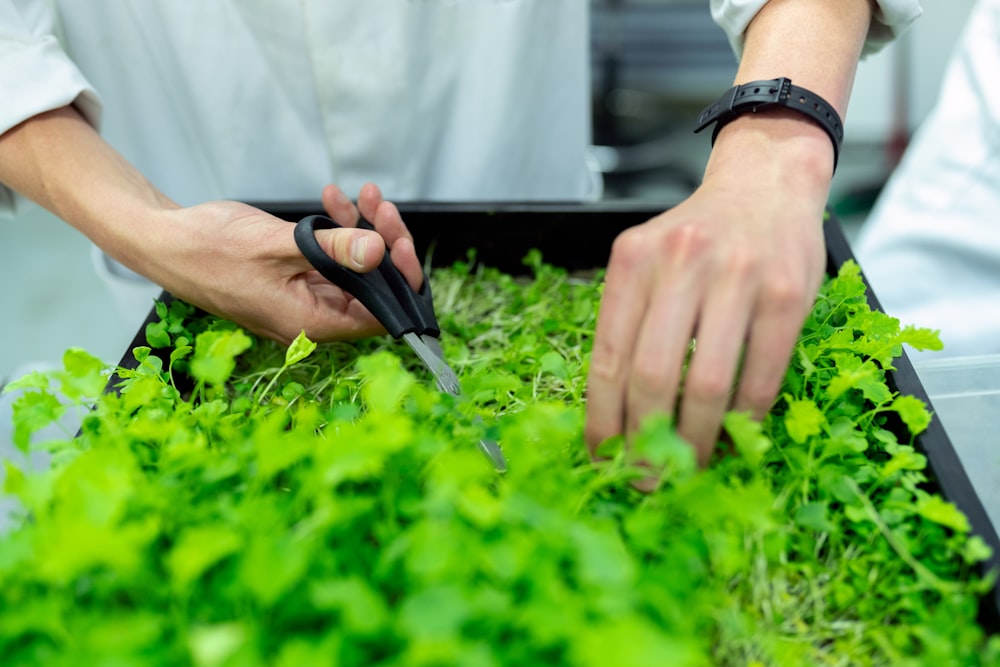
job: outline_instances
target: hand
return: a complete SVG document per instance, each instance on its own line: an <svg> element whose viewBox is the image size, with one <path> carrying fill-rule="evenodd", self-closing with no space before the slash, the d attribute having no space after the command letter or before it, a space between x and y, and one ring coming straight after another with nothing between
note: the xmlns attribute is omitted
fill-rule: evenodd
<svg viewBox="0 0 1000 667"><path fill-rule="evenodd" d="M319 275L302 255L293 238L294 225L248 205L230 201L218 201L166 212L166 221L157 227L160 246L149 246L138 269L174 295L219 316L233 320L253 332L288 344L302 330L314 341L356 338L381 333L385 330L357 300ZM419 289L423 275L412 239L396 207L383 199L378 187L368 183L362 190L356 207L336 186L326 186L321 197L327 214L346 229L319 230L316 234L321 246L338 262L355 271L366 272L377 267L388 245L393 261L414 288ZM377 231L355 230L360 214L373 223Z"/></svg>
<svg viewBox="0 0 1000 667"><path fill-rule="evenodd" d="M636 433L643 418L654 412L674 413L680 435L695 447L700 463L705 464L713 451L726 409L750 410L757 419L764 417L780 387L793 345L810 310L826 266L822 222L830 175L829 144L815 149L810 160L755 157L770 153L743 148L733 139L728 151L718 142L701 187L681 205L621 234L613 246L597 325L588 384L586 441L591 453L609 436ZM693 338L695 344L685 371L685 361ZM785 148L770 144L771 155Z"/></svg>

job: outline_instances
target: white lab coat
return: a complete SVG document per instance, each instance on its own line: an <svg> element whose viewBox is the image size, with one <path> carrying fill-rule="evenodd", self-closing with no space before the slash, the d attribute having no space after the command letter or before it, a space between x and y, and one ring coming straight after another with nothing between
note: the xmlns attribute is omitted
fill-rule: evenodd
<svg viewBox="0 0 1000 667"><path fill-rule="evenodd" d="M186 205L223 197L246 200L316 199L323 185L333 181L352 194L367 180L378 183L390 199L465 200L580 200L600 194L588 159L590 120L588 0L301 0L0 0L0 133L36 113L74 102L110 143L169 196ZM917 0L882 0L868 43L874 49L921 13ZM711 0L712 12L739 52L745 27L766 0Z"/></svg>
<svg viewBox="0 0 1000 667"><path fill-rule="evenodd" d="M56 4L68 61L51 40L25 57L33 71L9 72L0 81L5 101L42 97L44 107L76 100L90 119L100 124L104 137L165 193L183 205L219 198L250 200L317 199L322 185L333 182L354 194L367 179L378 183L390 199L581 199L596 193L587 163L589 96L587 8L580 0L516 0L483 2L372 0L358 2L247 0L58 0ZM21 8L30 14L23 27L37 34L48 31L39 2L4 0L4 23ZM79 70L77 81L49 80L50 63L59 63L59 71ZM26 115L4 108L5 116Z"/></svg>
<svg viewBox="0 0 1000 667"><path fill-rule="evenodd" d="M941 352L910 352L915 355L958 356L1000 353L1000 75L1000 0L981 0L972 11L947 68L937 104L917 132L861 230L855 245L855 254L884 309L904 323L939 329L945 349Z"/></svg>

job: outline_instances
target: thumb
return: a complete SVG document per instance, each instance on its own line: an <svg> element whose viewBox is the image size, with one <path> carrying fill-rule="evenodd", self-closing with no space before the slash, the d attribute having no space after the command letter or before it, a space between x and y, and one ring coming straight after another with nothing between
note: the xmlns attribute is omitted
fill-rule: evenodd
<svg viewBox="0 0 1000 667"><path fill-rule="evenodd" d="M325 230L317 230L316 237L319 244L336 262L351 270L364 273L377 268L383 257L386 250L384 238L375 231L355 228L336 228Z"/></svg>

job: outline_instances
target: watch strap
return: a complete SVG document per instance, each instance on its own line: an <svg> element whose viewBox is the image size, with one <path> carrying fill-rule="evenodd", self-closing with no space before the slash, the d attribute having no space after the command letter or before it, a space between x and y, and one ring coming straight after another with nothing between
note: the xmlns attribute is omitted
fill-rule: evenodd
<svg viewBox="0 0 1000 667"><path fill-rule="evenodd" d="M795 110L816 122L830 137L834 152L834 170L837 165L844 135L843 124L838 113L825 99L807 89L793 85L789 78L782 77L778 79L754 81L732 87L700 113L695 133L700 132L715 122L712 138L713 145L721 128L742 114L776 106Z"/></svg>

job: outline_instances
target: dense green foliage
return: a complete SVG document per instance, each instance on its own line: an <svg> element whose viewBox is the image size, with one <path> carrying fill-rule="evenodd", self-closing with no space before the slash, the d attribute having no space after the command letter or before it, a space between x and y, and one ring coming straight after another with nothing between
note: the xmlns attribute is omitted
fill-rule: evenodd
<svg viewBox="0 0 1000 667"><path fill-rule="evenodd" d="M138 369L121 372L120 392L100 395L108 376L105 365L78 349L67 352L64 372L23 378L15 416L17 443L52 451L51 471L28 474L8 465L6 488L26 507L21 525L0 540L0 665L26 665L278 665L679 665L1000 665L1000 646L976 625L977 598L990 584L976 576L988 547L970 532L964 516L933 491L913 439L930 421L924 404L888 390L884 373L905 344L934 346L937 337L869 309L856 265L848 264L825 284L800 339L780 398L762 425L734 412L726 418L726 440L710 467L700 470L665 418L651 419L631 447L606 443L607 460L591 462L582 445L585 376L601 281L572 278L532 256L530 280L462 264L431 274L446 353L464 383L464 400L441 395L406 347L389 339L315 346L302 337L286 350L177 302L158 305L162 321L149 326ZM32 434L63 411L58 395L92 406L77 437L32 445ZM510 472L499 477L475 445L486 434L504 446ZM634 460L652 461L662 473L658 490L639 494L629 482L650 472Z"/></svg>

